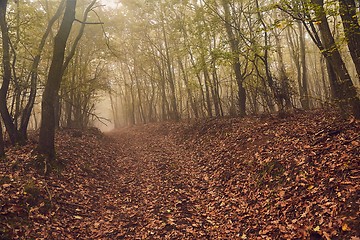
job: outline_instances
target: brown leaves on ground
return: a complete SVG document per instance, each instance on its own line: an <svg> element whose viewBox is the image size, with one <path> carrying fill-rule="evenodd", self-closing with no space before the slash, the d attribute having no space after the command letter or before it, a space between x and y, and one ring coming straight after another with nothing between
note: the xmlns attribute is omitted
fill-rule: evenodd
<svg viewBox="0 0 360 240"><path fill-rule="evenodd" d="M44 238L49 239L353 239L359 239L359 181L360 123L356 121L342 120L334 114L321 111L313 111L308 113L298 114L281 119L272 116L207 120L194 123L182 123L150 124L122 129L105 136L95 132L60 131L57 142L59 163L45 178L41 173L43 165L36 163L42 160L33 153L34 142L26 146L8 149L8 158L0 162L0 239Z"/></svg>

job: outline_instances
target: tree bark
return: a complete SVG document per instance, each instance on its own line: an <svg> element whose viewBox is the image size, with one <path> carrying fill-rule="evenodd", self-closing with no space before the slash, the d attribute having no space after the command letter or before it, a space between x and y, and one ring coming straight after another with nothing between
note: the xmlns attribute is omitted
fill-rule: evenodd
<svg viewBox="0 0 360 240"><path fill-rule="evenodd" d="M360 99L358 98L356 89L353 83L343 60L337 47L329 26L325 12L323 0L311 0L314 5L314 10L317 18L318 24L319 29L324 48L322 52L332 66L338 78L337 82L332 84L333 86L337 85L337 89L332 90L336 93L336 100L342 110L346 112L351 111L355 118L360 119Z"/></svg>
<svg viewBox="0 0 360 240"><path fill-rule="evenodd" d="M300 22L298 22L299 34L299 48L300 52L301 68L302 72L300 86L300 99L302 107L304 110L310 109L310 102L308 86L307 68L306 63L306 55L305 36L303 27Z"/></svg>
<svg viewBox="0 0 360 240"><path fill-rule="evenodd" d="M340 14L349 50L350 50L350 54L354 63L358 77L360 78L360 28L359 19L357 16L355 1L353 0L339 0Z"/></svg>
<svg viewBox="0 0 360 240"><path fill-rule="evenodd" d="M211 64L212 64L212 81L213 79L212 86L212 95L215 111L216 116L219 117L219 116L223 116L223 112L219 90L219 81L216 66L215 60L213 60Z"/></svg>
<svg viewBox="0 0 360 240"><path fill-rule="evenodd" d="M44 92L43 95L42 102L41 123L38 149L40 153L46 155L50 159L55 159L55 109L56 99L57 99L63 72L64 59L66 44L68 38L75 18L75 14L76 0L67 0L64 16L57 34L55 37L53 55Z"/></svg>
<svg viewBox="0 0 360 240"><path fill-rule="evenodd" d="M279 72L279 76L280 84L279 89L280 93L279 95L281 107L286 111L290 110L292 108L291 97L289 81L288 75L287 75L283 58L282 52L280 39L279 35L275 34L274 35L275 39L278 58Z"/></svg>
<svg viewBox="0 0 360 240"><path fill-rule="evenodd" d="M268 28L264 20L260 10L260 6L258 0L255 0L255 2L257 10L257 16L260 23L263 28L264 42L264 55L262 56L258 56L260 59L264 64L266 79L268 85L281 115L284 109L282 101L283 99L279 86L277 86L275 80L272 75L270 67L269 48L270 47L269 42L270 38L268 32ZM271 100L267 97L268 106L272 112L275 109L272 106ZM266 86L266 83L263 85ZM256 68L258 68L257 65Z"/></svg>
<svg viewBox="0 0 360 240"><path fill-rule="evenodd" d="M208 113L208 117L213 117L212 111L212 107L210 95L210 78L209 74L205 60L205 57L203 53L201 53L200 61L200 65L201 63L204 79L205 92L206 100L206 109Z"/></svg>
<svg viewBox="0 0 360 240"><path fill-rule="evenodd" d="M10 40L8 32L8 28L7 24L6 17L7 0L3 0L5 1L0 1L0 23L2 38L2 50L3 54L2 58L3 76L3 81L0 90L0 113L12 144L16 144L19 140L17 130L12 118L9 112L7 104L7 96L11 79L11 75L10 52Z"/></svg>
<svg viewBox="0 0 360 240"><path fill-rule="evenodd" d="M5 157L4 141L3 137L2 124L0 119L0 158Z"/></svg>
<svg viewBox="0 0 360 240"><path fill-rule="evenodd" d="M177 101L176 98L175 83L174 79L172 63L171 60L169 50L167 37L165 29L164 19L162 19L162 23L161 24L164 43L166 60L167 69L168 73L168 79L170 90L171 114L171 118L176 121L180 121L180 115L178 111Z"/></svg>
<svg viewBox="0 0 360 240"><path fill-rule="evenodd" d="M140 82L139 79L137 72L138 71L137 68L138 68L136 59L134 59L134 67L132 76L133 76L135 84L137 95L137 100L139 111L139 116L140 120L142 123L146 123L147 121L144 111L143 102L143 98L141 90L141 86L142 87Z"/></svg>
<svg viewBox="0 0 360 240"><path fill-rule="evenodd" d="M231 25L230 16L230 12L229 1L227 0L222 0L222 6L223 4L225 22L224 22L227 34L230 43L230 47L233 55L232 63L233 62L232 66L235 74L235 77L238 88L238 93L239 115L241 116L245 116L246 114L246 92L244 87L243 86L243 79L244 81L241 71L241 67L238 50L238 41L236 38Z"/></svg>
<svg viewBox="0 0 360 240"><path fill-rule="evenodd" d="M22 139L27 139L27 130L32 110L34 105L37 92L38 69L40 62L41 58L41 54L46 42L46 40L51 31L52 27L58 18L60 17L64 7L65 0L62 0L54 16L50 20L38 47L37 53L34 58L31 68L29 76L30 80L30 93L28 98L27 103L22 113L19 132Z"/></svg>
<svg viewBox="0 0 360 240"><path fill-rule="evenodd" d="M189 82L188 77L183 64L180 58L179 57L178 62L179 66L183 76L183 79L185 86L187 94L188 101L192 110L193 114L195 118L196 119L200 118L199 117L197 106L194 99L192 91L189 85Z"/></svg>

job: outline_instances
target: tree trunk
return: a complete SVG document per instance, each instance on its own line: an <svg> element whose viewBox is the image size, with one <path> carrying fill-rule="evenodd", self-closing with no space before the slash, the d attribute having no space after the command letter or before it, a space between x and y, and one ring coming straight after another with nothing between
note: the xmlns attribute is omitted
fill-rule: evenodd
<svg viewBox="0 0 360 240"><path fill-rule="evenodd" d="M198 110L193 96L192 91L189 85L189 81L188 79L187 72L186 72L183 64L180 58L178 60L179 66L183 76L183 80L184 82L187 94L188 101L190 104L192 111L196 120L197 119L199 118Z"/></svg>
<svg viewBox="0 0 360 240"><path fill-rule="evenodd" d="M7 0L3 0L5 1L0 1L0 23L2 38L2 50L3 54L2 59L3 75L3 79L2 84L0 90L0 110L1 116L4 122L5 127L8 133L10 140L12 144L16 144L18 141L18 134L12 118L9 112L7 104L7 96L11 79L11 75L10 52L10 40L8 32L8 28L6 20L6 16Z"/></svg>
<svg viewBox="0 0 360 240"><path fill-rule="evenodd" d="M178 111L176 96L175 85L174 75L173 72L172 63L169 50L167 37L166 33L164 20L162 14L162 22L161 24L164 44L165 50L165 54L166 60L165 58L167 68L168 76L168 80L170 88L170 92L171 112L171 118L176 121L180 121L180 115Z"/></svg>
<svg viewBox="0 0 360 240"><path fill-rule="evenodd" d="M0 121L0 158L4 157L5 156L4 141L3 136L3 132L1 120Z"/></svg>
<svg viewBox="0 0 360 240"><path fill-rule="evenodd" d="M289 79L287 75L284 62L282 53L280 37L276 34L274 34L274 35L276 42L277 55L278 55L279 74L280 86L279 85L280 96L279 96L282 107L285 111L289 111L292 107L290 90Z"/></svg>
<svg viewBox="0 0 360 240"><path fill-rule="evenodd" d="M134 58L134 68L132 76L133 76L137 93L138 100L139 114L140 121L143 123L146 123L147 121L144 111L143 102L143 98L141 92L141 84L137 75L137 68L136 61Z"/></svg>
<svg viewBox="0 0 360 240"><path fill-rule="evenodd" d="M306 109L310 109L310 104L308 86L307 68L306 63L306 55L305 36L303 27L300 22L298 22L299 34L299 47L300 53L301 67L302 73L301 77L300 94L300 101L303 109L308 110Z"/></svg>
<svg viewBox="0 0 360 240"><path fill-rule="evenodd" d="M212 95L214 104L215 112L216 116L223 116L223 111L221 103L220 95L219 90L219 82L217 73L215 60L213 60L212 65L212 81L213 79L212 88Z"/></svg>
<svg viewBox="0 0 360 240"><path fill-rule="evenodd" d="M326 67L326 60L323 55L320 55L320 63L321 77L321 81L322 87L324 91L324 100L331 99L331 97L329 93L329 88L326 81L326 71L324 67L325 65ZM335 75L334 73L333 75Z"/></svg>
<svg viewBox="0 0 360 240"><path fill-rule="evenodd" d="M354 86L345 64L342 59L339 51L335 43L334 38L332 34L326 17L323 0L312 0L312 2L315 6L314 9L319 22L318 27L319 25L320 34L322 39L324 50L322 51L324 55L332 66L338 78L337 85L338 89L334 89L334 92L338 92L336 101L337 101L341 109L346 112L349 111L358 119L360 119L360 100L357 96L356 88Z"/></svg>
<svg viewBox="0 0 360 240"><path fill-rule="evenodd" d="M135 94L133 89L134 87L134 82L131 70L129 65L127 65L128 74L130 78L130 84L128 85L125 82L125 86L130 86L129 87L130 93L130 98L129 96L130 102L127 107L128 109L127 115L129 116L128 121L128 125L134 125L136 124L135 107ZM127 89L126 87L125 90Z"/></svg>
<svg viewBox="0 0 360 240"><path fill-rule="evenodd" d="M114 102L117 101L116 94L115 96L115 101L114 99L113 94L111 89L109 89L108 94L109 94L111 110L113 118L114 124L114 128L117 129L120 127L119 119L118 118L118 114L116 106L116 104L118 103Z"/></svg>
<svg viewBox="0 0 360 240"><path fill-rule="evenodd" d="M63 72L64 57L67 39L68 39L75 17L76 0L67 0L64 16L57 34L55 37L53 55L44 92L43 95L42 102L41 123L38 149L40 153L44 154L50 159L55 159L55 109L56 99L57 99Z"/></svg>
<svg viewBox="0 0 360 240"><path fill-rule="evenodd" d="M198 71L195 71L196 78L198 82L199 86L199 88L201 96L201 103L198 105L204 106L199 109L201 112L201 117L203 117L205 116L204 109L204 107L206 111L208 109L206 105L205 94L203 89L203 85L201 79L201 77ZM193 68L196 69L196 64L195 59L193 54L190 49L189 51L190 61L191 63Z"/></svg>
<svg viewBox="0 0 360 240"><path fill-rule="evenodd" d="M27 139L27 130L31 114L35 101L37 90L38 68L41 58L41 54L46 42L46 40L53 26L57 19L61 16L61 12L63 11L64 5L65 0L62 0L54 16L50 20L43 36L40 42L37 53L34 58L31 68L29 76L30 80L30 92L27 103L22 113L20 125L19 133L23 139Z"/></svg>
<svg viewBox="0 0 360 240"><path fill-rule="evenodd" d="M243 86L243 77L241 71L241 67L240 60L238 54L238 41L236 38L231 25L230 18L230 12L229 1L227 0L222 0L222 6L223 4L225 22L224 22L228 38L230 43L230 47L233 55L232 64L235 75L236 81L238 88L238 93L239 115L241 116L245 116L246 114L246 92Z"/></svg>
<svg viewBox="0 0 360 240"><path fill-rule="evenodd" d="M357 15L355 1L353 0L339 0L340 10L339 9L346 38L352 59L355 65L356 71L359 78L360 78L360 28L359 19Z"/></svg>
<svg viewBox="0 0 360 240"><path fill-rule="evenodd" d="M284 107L287 104L292 104L286 99L285 95L287 94L283 91L282 83L276 82L271 72L270 65L270 61L269 63L270 58L269 51L270 47L269 43L270 41L270 37L268 33L269 30L267 26L261 13L260 8L259 1L255 0L257 11L257 13L258 19L263 29L264 41L264 54L263 56L259 56L264 65L266 77L267 82L277 106L278 106L278 110L281 115L284 111ZM268 104L271 109L271 105ZM285 101L285 105L284 106L284 101Z"/></svg>
<svg viewBox="0 0 360 240"><path fill-rule="evenodd" d="M209 74L205 61L204 55L202 53L201 55L201 64L203 69L204 83L205 89L206 103L208 115L208 117L213 117L212 111L212 107L210 95L210 89L209 91L210 85L210 78Z"/></svg>

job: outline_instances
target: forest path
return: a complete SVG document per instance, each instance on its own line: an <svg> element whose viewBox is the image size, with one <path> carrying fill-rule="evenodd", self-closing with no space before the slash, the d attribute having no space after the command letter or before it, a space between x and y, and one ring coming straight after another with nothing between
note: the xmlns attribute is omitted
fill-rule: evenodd
<svg viewBox="0 0 360 240"><path fill-rule="evenodd" d="M326 117L314 111L314 115L295 115L286 119L270 118L264 119L258 118L210 120L199 124L152 124L120 129L111 133L110 137L117 147L117 168L118 197L114 193L114 202L109 197L110 205L117 207L111 213L117 215L109 219L118 220L121 226L99 232L115 234L106 236L130 239L298 239L358 239L359 233L355 229L359 222L358 214L359 172L359 122L332 117Z"/></svg>
<svg viewBox="0 0 360 240"><path fill-rule="evenodd" d="M119 198L115 200L117 209L111 212L116 216L110 217L121 222L122 227L112 232L112 236L129 238L154 238L169 239L186 237L190 239L194 237L208 238L206 226L212 224L211 218L206 215L206 202L207 188L206 184L207 174L203 173L194 158L192 153L181 148L167 135L150 131L146 127L126 128L109 134L115 141L118 146L119 152L118 158L119 166L113 166L119 168L118 181Z"/></svg>
<svg viewBox="0 0 360 240"><path fill-rule="evenodd" d="M95 129L82 132L70 129L57 132L56 142L61 166L45 176L33 165L39 160L32 150L36 148L36 140L31 140L27 146L8 148L7 158L0 162L0 239L308 239L360 239L359 225L360 161L360 122L351 119L347 120L323 111L314 111L303 114L298 114L282 119L272 117L256 118L211 119L194 123L161 123L147 124L125 128L104 135Z"/></svg>

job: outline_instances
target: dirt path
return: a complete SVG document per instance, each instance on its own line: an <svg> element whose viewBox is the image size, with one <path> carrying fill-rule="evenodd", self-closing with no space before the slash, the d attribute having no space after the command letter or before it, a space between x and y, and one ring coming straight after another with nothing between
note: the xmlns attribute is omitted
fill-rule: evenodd
<svg viewBox="0 0 360 240"><path fill-rule="evenodd" d="M38 157L32 153L37 141L30 142L22 148L14 147L7 150L8 158L0 162L0 239L205 239L359 239L359 175L359 123L315 113L314 115L298 115L284 120L275 118L259 119L255 118L211 120L195 125L162 123L125 128L105 136L97 131L80 132L69 130L59 132L57 138L58 157L60 165L47 175L43 175L37 165Z"/></svg>
<svg viewBox="0 0 360 240"><path fill-rule="evenodd" d="M212 122L195 130L187 129L191 138L186 140L183 146L178 145L182 135L174 128L167 134L166 126L154 125L129 128L112 133L111 137L117 145L119 150L116 180L118 187L115 193L109 193L107 200L103 205L111 208L99 232L107 238L128 239L307 239L356 239L355 227L358 222L356 196L358 192L357 184L358 162L354 161L346 163L347 159L358 159L358 128L356 124L340 122L337 126L335 121L330 130L324 130L325 123L319 124L303 121L303 125L289 121L259 122L241 120L217 125ZM330 139L326 132L335 132L331 129L343 129ZM297 134L289 134L293 129L297 125ZM348 166L340 170L338 166ZM345 179L343 174L350 174ZM323 130L325 135L319 135Z"/></svg>
<svg viewBox="0 0 360 240"><path fill-rule="evenodd" d="M213 223L211 218L205 215L206 211L207 188L206 175L201 172L201 168L197 167L192 155L180 148L166 135L153 134L144 128L129 128L110 134L119 146L120 151L119 160L119 187L115 196L120 196L112 203L103 203L107 205L111 205L116 209L111 209L109 218L113 221L118 221L121 226L111 231L107 230L107 237L142 238L158 238L162 239L187 238L192 239L196 237L205 239L210 237L208 229Z"/></svg>

